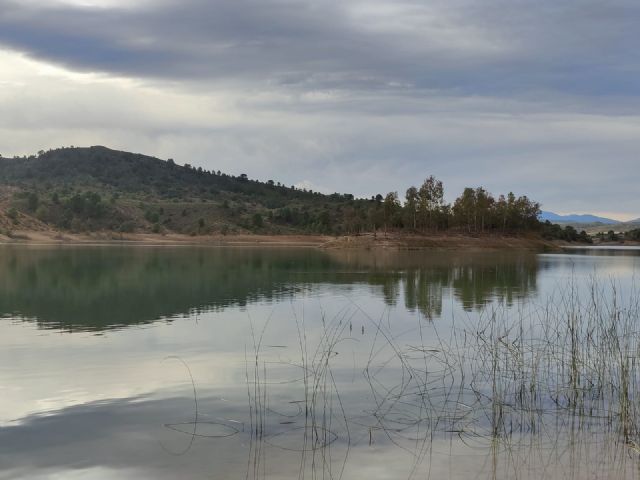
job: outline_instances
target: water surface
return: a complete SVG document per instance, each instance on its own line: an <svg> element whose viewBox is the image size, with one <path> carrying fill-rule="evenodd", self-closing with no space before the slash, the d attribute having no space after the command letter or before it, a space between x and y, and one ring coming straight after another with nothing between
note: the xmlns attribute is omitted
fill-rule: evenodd
<svg viewBox="0 0 640 480"><path fill-rule="evenodd" d="M638 327L634 276L640 260L639 251L578 250L562 254L403 252L326 252L313 249L150 247L64 247L4 246L0 250L0 478L348 478L632 478L639 466L640 441L636 427Z"/></svg>

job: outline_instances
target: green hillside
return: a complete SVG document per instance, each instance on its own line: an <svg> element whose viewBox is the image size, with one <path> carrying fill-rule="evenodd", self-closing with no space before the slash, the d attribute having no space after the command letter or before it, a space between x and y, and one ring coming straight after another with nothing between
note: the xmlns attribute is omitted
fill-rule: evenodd
<svg viewBox="0 0 640 480"><path fill-rule="evenodd" d="M540 205L524 196L517 197L512 193L495 197L482 188L466 188L453 204L445 203L443 183L430 175L420 187L409 187L401 201L396 191L366 199L357 199L349 193L327 195L283 185L272 180L263 182L250 179L245 174L234 176L152 157L95 146L86 148L60 148L28 157L0 158L0 232L9 235L15 230L55 230L81 233L94 231L172 233L196 235L239 233L284 234L349 234L381 230L416 233L457 232L469 235L536 233L551 239L580 240L578 233L539 222Z"/></svg>
<svg viewBox="0 0 640 480"><path fill-rule="evenodd" d="M109 230L128 232L138 231L171 232L194 234L258 231L266 233L308 232L330 233L341 228L340 209L347 205L363 205L368 202L355 200L349 195L324 195L283 186L272 181L262 182L248 179L245 175L236 177L217 172L212 172L143 155L111 150L103 147L57 149L27 158L0 158L0 184L3 188L4 214L15 224L27 224L32 227L42 224L65 230L78 231Z"/></svg>

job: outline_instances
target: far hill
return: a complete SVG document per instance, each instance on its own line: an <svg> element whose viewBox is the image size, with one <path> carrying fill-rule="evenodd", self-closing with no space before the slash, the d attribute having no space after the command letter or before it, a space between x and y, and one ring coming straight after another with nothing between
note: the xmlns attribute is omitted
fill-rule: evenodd
<svg viewBox="0 0 640 480"><path fill-rule="evenodd" d="M416 187L410 187L401 197L395 192L359 200L350 194L325 194L283 185L273 180L256 181L244 174L235 176L143 155L94 146L85 148L74 147L51 150L27 157L0 158L0 233L10 237L13 231L43 231L145 233L175 233L192 235L261 233L266 234L349 234L378 231L415 234L452 233L473 236L489 234L508 235L529 235L568 240L589 240L571 227L563 228L538 221L540 205L524 196L517 196L512 193L496 197L482 188L466 188L452 205L445 202L443 184L432 176Z"/></svg>
<svg viewBox="0 0 640 480"><path fill-rule="evenodd" d="M595 224L612 225L620 223L620 221L609 218L586 214L577 214L561 215L547 211L541 211L539 218L542 222L547 220L553 223L578 224Z"/></svg>

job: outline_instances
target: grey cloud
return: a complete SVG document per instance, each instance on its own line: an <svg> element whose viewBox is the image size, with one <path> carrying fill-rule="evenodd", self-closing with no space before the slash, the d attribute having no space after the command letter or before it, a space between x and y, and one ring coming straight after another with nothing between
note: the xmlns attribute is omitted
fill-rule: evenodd
<svg viewBox="0 0 640 480"><path fill-rule="evenodd" d="M495 0L472 2L466 0L422 2L409 1L327 2L276 0L187 0L149 4L136 8L92 8L58 4L54 7L9 0L0 0L0 43L33 56L81 70L166 79L196 79L212 81L271 84L301 88L380 89L437 89L461 93L502 95L543 90L604 94L619 93L638 94L640 86L631 79L638 71L638 56L631 47L640 41L640 32L636 27L640 18L640 4L626 0L605 5L595 1L539 2Z"/></svg>
<svg viewBox="0 0 640 480"><path fill-rule="evenodd" d="M330 6L316 7L284 2L234 1L227 0L212 2L194 0L161 5L152 9L99 9L71 7L37 8L6 2L2 6L0 42L35 56L82 70L94 70L129 75L168 78L236 79L241 82L258 79L288 83L300 83L313 76L329 77L336 74L336 62L330 57L341 50L339 57L363 58L367 47L351 35L350 30L341 24L339 8ZM357 70L357 62L350 67Z"/></svg>

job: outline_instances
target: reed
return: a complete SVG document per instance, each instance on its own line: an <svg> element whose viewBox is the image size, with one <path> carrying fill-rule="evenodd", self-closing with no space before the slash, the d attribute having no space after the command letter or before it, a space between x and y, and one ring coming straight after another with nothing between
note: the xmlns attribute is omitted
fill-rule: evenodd
<svg viewBox="0 0 640 480"><path fill-rule="evenodd" d="M262 343L269 321L259 331L252 326L252 352L247 353L246 375L252 445L247 478L266 477L265 445L299 452L298 478L343 478L351 449L376 448L380 442L398 449L413 458L407 476L429 475L436 445L448 440L452 456L458 447L476 452L486 478L577 478L586 473L615 478L628 475L640 468L640 373L637 366L640 343L640 293L635 286L623 294L614 280L603 283L592 277L587 285L572 280L543 301L510 308L499 304L489 305L476 315L451 319L448 325L437 328L426 318L420 318L408 344L406 332L396 332L392 317L371 318L354 302L330 319L322 315L319 335L312 342L304 316L293 315L298 340L296 361L271 361L266 358ZM336 376L336 358L349 350L354 338L353 319L364 319L368 326L368 355L356 369L361 373L352 382L366 386L365 409L351 405L353 394L343 395L345 376ZM283 422L271 393L270 370L287 365L299 374L285 381L290 403L301 407L291 420ZM279 439L289 435L299 439L293 448L283 446Z"/></svg>

